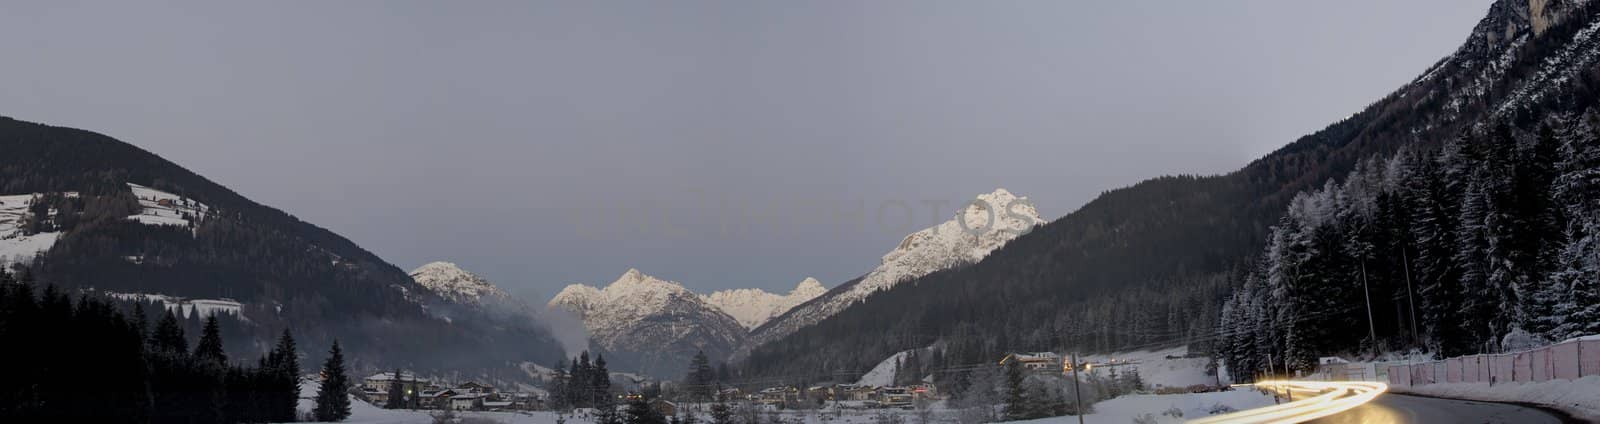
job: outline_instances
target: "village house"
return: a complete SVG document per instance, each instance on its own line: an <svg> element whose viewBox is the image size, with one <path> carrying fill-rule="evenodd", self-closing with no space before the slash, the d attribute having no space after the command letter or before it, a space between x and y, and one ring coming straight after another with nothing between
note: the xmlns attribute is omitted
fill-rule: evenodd
<svg viewBox="0 0 1600 424"><path fill-rule="evenodd" d="M469 381L455 386L455 389L463 393L480 393L482 394L495 393L496 391L494 387L490 385Z"/></svg>
<svg viewBox="0 0 1600 424"><path fill-rule="evenodd" d="M834 400L845 401L865 401L870 400L875 396L876 392L874 388L868 386L855 384L841 384L835 386L833 389Z"/></svg>
<svg viewBox="0 0 1600 424"><path fill-rule="evenodd" d="M812 386L806 390L808 399L834 400L833 387L829 386Z"/></svg>
<svg viewBox="0 0 1600 424"><path fill-rule="evenodd" d="M757 395L757 401L764 404L782 404L799 400L799 389L794 387L771 387L760 391Z"/></svg>
<svg viewBox="0 0 1600 424"><path fill-rule="evenodd" d="M402 386L404 391L408 393L415 393L420 391L431 384L430 380L423 378L419 378L409 372L402 371L399 380L396 379L393 372L387 372L375 374L364 379L363 389L384 392L388 392L391 385L398 384Z"/></svg>
<svg viewBox="0 0 1600 424"><path fill-rule="evenodd" d="M362 398L375 405L382 406L389 402L390 388L396 385L400 386L405 397L404 401L413 406L419 406L420 400L415 397L432 385L428 379L418 377L408 372L402 372L398 380L392 371L373 375L364 379L360 392Z"/></svg>
<svg viewBox="0 0 1600 424"><path fill-rule="evenodd" d="M910 408L913 404L915 396L910 388L904 387L883 387L878 390L877 402L881 407L890 408Z"/></svg>
<svg viewBox="0 0 1600 424"><path fill-rule="evenodd" d="M485 400L487 394L475 393L456 394L450 398L450 408L456 410L478 410L483 409Z"/></svg>
<svg viewBox="0 0 1600 424"><path fill-rule="evenodd" d="M440 389L438 390L424 390L419 397L419 403L423 409L445 409L450 407L450 398L460 393L450 389Z"/></svg>
<svg viewBox="0 0 1600 424"><path fill-rule="evenodd" d="M1011 353L1002 358L999 363L1001 365L1007 365L1013 361L1018 362L1025 370L1036 372L1044 372L1059 371L1063 370L1064 364L1060 356L1052 352L1036 352L1032 353Z"/></svg>

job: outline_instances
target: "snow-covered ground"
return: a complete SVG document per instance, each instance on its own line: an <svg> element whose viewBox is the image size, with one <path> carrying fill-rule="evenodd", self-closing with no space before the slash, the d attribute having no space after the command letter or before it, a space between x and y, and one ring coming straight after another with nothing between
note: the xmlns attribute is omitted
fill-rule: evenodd
<svg viewBox="0 0 1600 424"><path fill-rule="evenodd" d="M161 294L133 293L124 293L107 291L105 295L122 300L136 300L150 302L162 302L166 308L185 318L197 313L202 317L210 316L220 313L231 314L243 319L241 303L230 299L192 299Z"/></svg>
<svg viewBox="0 0 1600 424"><path fill-rule="evenodd" d="M1085 355L1080 359L1093 364L1105 364L1113 361L1130 364L1117 367L1119 372L1136 368L1141 378L1149 389L1154 390L1169 387L1185 387L1197 385L1213 386L1218 384L1219 377L1206 374L1206 368L1209 361L1207 357L1185 357L1188 352L1186 346L1152 351L1140 351L1093 355ZM1222 384L1231 384L1225 370L1218 370L1222 375L1220 379Z"/></svg>
<svg viewBox="0 0 1600 424"><path fill-rule="evenodd" d="M1543 405L1562 410L1586 421L1600 422L1600 376L1589 376L1574 380L1556 380L1541 382L1518 383L1514 382L1497 383L1492 386L1487 383L1440 383L1417 386L1390 386L1390 392L1407 393L1429 396L1486 401L1521 402Z"/></svg>
<svg viewBox="0 0 1600 424"><path fill-rule="evenodd" d="M1148 416L1158 423L1179 423L1189 420L1229 412L1274 405L1273 396L1250 389L1237 389L1232 391L1165 395L1126 395L1094 404L1092 413L1084 416L1084 422L1101 423L1132 423L1137 418ZM1065 424L1078 422L1077 416L1062 416L1033 420L1015 421L1019 423L1042 424Z"/></svg>
<svg viewBox="0 0 1600 424"><path fill-rule="evenodd" d="M856 384L870 387L873 386L880 387L893 385L897 365L907 356L910 351L903 351L890 356L879 363L861 377Z"/></svg>
<svg viewBox="0 0 1600 424"><path fill-rule="evenodd" d="M61 236L61 231L23 235L20 228L28 211L29 205L40 193L0 196L0 266L10 263L26 261L40 253L49 250ZM147 225L163 225L188 226L194 220L202 219L210 209L207 205L173 194L128 182L129 188L143 209L138 213L127 218ZM128 259L136 264L144 258L133 256ZM74 192L62 193L69 197L78 195Z"/></svg>
<svg viewBox="0 0 1600 424"><path fill-rule="evenodd" d="M136 184L127 183L143 209L140 213L128 218L148 225L164 225L187 226L195 220L203 219L209 210L208 206L193 200L169 193Z"/></svg>
<svg viewBox="0 0 1600 424"><path fill-rule="evenodd" d="M60 236L60 232L49 232L27 235L23 235L20 228L28 211L28 207L37 194L0 196L0 267L10 263L26 261L41 252L49 250Z"/></svg>

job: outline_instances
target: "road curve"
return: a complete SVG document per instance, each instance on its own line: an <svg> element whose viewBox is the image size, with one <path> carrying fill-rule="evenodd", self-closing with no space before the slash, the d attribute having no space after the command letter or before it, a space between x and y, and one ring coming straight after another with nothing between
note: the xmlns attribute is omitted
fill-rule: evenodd
<svg viewBox="0 0 1600 424"><path fill-rule="evenodd" d="M1543 410L1518 405L1475 401L1424 397L1386 393L1369 402L1343 412L1309 422L1319 424L1399 423L1475 423L1494 424L1498 423L1513 424L1560 424L1564 422L1562 418Z"/></svg>
<svg viewBox="0 0 1600 424"><path fill-rule="evenodd" d="M1253 409L1188 421L1193 424L1259 424L1298 423L1335 415L1361 406L1377 398L1389 389L1387 384L1379 382L1341 381L1263 381L1255 383L1257 387L1294 393L1295 401L1272 406Z"/></svg>

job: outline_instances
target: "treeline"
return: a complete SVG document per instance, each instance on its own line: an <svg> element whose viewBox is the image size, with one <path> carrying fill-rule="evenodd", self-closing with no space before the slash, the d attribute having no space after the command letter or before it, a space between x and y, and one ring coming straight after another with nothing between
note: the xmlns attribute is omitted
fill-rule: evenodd
<svg viewBox="0 0 1600 424"><path fill-rule="evenodd" d="M599 354L591 364L588 350L583 352L569 362L562 360L554 369L553 378L546 383L550 396L549 402L552 409L567 410L574 408L595 408L600 416L596 419L603 423L616 422L616 397L612 390L610 376L604 356Z"/></svg>
<svg viewBox="0 0 1600 424"><path fill-rule="evenodd" d="M1413 349L1443 356L1504 351L1600 331L1600 195L1600 118L1592 111L1582 116L1563 115L1527 132L1503 125L1466 133L1436 150L1404 150L1388 159L1364 161L1341 183L1328 182L1321 189L1298 194L1271 233L1256 267L1244 276L1242 285L1224 304L1217 338L1229 367L1239 379L1268 370L1267 357L1277 358L1273 367L1312 370L1320 355L1370 353Z"/></svg>
<svg viewBox="0 0 1600 424"><path fill-rule="evenodd" d="M90 420L97 422L230 423L295 421L299 390L299 366L294 340L286 330L273 351L249 365L231 362L223 348L220 328L215 318L208 319L192 351L180 321L169 311L150 329L141 304L136 303L127 311L107 300L82 295L76 302L52 284L36 295L31 275L24 273L16 278L0 269L0 347L0 363L9 364L6 376L0 380L0 422L66 422Z"/></svg>

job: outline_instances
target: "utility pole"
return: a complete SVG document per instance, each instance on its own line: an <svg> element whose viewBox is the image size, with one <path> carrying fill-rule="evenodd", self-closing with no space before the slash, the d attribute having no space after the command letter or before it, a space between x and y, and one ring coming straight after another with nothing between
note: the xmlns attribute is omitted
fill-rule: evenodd
<svg viewBox="0 0 1600 424"><path fill-rule="evenodd" d="M1284 359L1285 371L1287 378L1292 378L1293 376L1292 372L1289 367L1289 358L1287 354ZM1286 387L1285 391L1287 398L1289 402L1293 402L1292 387Z"/></svg>
<svg viewBox="0 0 1600 424"><path fill-rule="evenodd" d="M1078 379L1079 377L1078 370L1081 365L1078 360L1077 352L1071 354L1073 370L1074 393L1076 409L1079 424L1084 424L1084 420L1083 416L1085 412L1081 402L1081 392Z"/></svg>
<svg viewBox="0 0 1600 424"><path fill-rule="evenodd" d="M1373 317L1370 293L1366 275L1364 254L1361 263L1361 274L1364 294L1366 302L1366 310L1369 323L1369 341L1371 353L1376 357L1376 346L1375 325Z"/></svg>
<svg viewBox="0 0 1600 424"><path fill-rule="evenodd" d="M1414 340L1414 347L1420 347L1420 334L1417 329L1416 310L1413 297L1413 292L1411 280L1409 276L1409 264L1408 255L1404 246L1401 246L1401 250L1403 262L1403 268L1407 290L1407 298L1410 311L1410 319L1411 329Z"/></svg>

